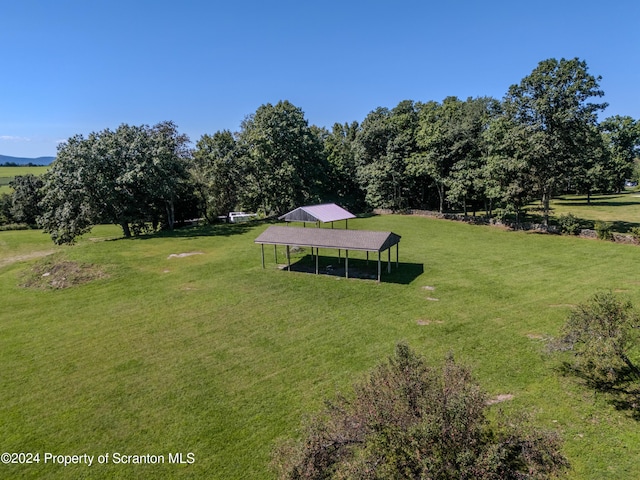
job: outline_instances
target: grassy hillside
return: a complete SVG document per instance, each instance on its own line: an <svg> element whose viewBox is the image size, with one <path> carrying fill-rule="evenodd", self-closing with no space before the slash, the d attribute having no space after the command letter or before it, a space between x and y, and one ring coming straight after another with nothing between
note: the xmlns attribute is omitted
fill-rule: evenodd
<svg viewBox="0 0 640 480"><path fill-rule="evenodd" d="M348 389L354 380L391 354L399 339L437 363L452 351L459 362L469 365L490 395L512 394L513 399L491 408L530 414L537 425L560 431L576 479L628 479L640 472L640 431L635 420L555 370L559 360L545 354L545 337L556 334L570 308L603 288L620 292L640 307L640 291L636 268L640 247L575 238L506 231L432 219L392 215L353 220L349 228L392 231L402 236L399 267L380 282L283 271L275 267L272 248L266 248L267 269L261 269L260 248L252 242L267 225L218 225L124 241L115 227L98 227L75 247L54 247L47 236L35 231L0 232L0 332L0 435L3 451L101 455L105 454L158 455L193 452L196 461L192 465L156 464L55 465L0 465L5 478L272 478L267 466L275 438L294 435L304 415L320 407L323 398ZM65 262L93 266L94 281L60 290L21 287L25 282L46 283ZM350 259L364 259L364 255L352 253ZM296 252L297 260L311 252ZM322 260L335 265L335 257Z"/></svg>
<svg viewBox="0 0 640 480"><path fill-rule="evenodd" d="M9 184L15 176L31 174L36 176L44 174L48 170L48 166L29 167L27 166L10 167L0 166L0 193L9 193L11 190Z"/></svg>

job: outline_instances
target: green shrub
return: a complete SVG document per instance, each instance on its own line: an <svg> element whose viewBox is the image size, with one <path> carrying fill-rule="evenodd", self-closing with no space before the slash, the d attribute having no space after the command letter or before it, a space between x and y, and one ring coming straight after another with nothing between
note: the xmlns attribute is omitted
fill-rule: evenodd
<svg viewBox="0 0 640 480"><path fill-rule="evenodd" d="M611 223L607 222L599 221L595 221L594 228L596 232L598 239L603 240L610 240L613 238L612 227Z"/></svg>
<svg viewBox="0 0 640 480"><path fill-rule="evenodd" d="M487 413L487 396L471 375L469 370L456 364L450 355L442 367L432 367L405 344L398 344L395 356L380 365L366 378L354 386L353 396L338 396L336 400L326 402L325 410L310 420L302 440L281 441L274 453L272 465L282 479L318 479L351 478L370 479L393 478L422 478L441 479L462 478L485 479L508 478L547 479L556 477L564 472L570 464L560 451L561 441L556 433L535 428L523 422L500 419L499 425L490 422Z"/></svg>
<svg viewBox="0 0 640 480"><path fill-rule="evenodd" d="M558 223L561 229L562 233L569 235L577 235L580 231L581 225L579 219L569 212L568 214L561 215L558 219Z"/></svg>
<svg viewBox="0 0 640 480"><path fill-rule="evenodd" d="M637 349L639 337L637 326L640 318L630 301L619 298L611 292L597 293L587 303L579 305L572 311L562 331L562 336L556 344L556 348L573 353L571 359L563 363L565 371L575 374L596 390L606 393L618 409L630 409L635 418L640 418L640 407L638 403L640 396L640 369L637 358Z"/></svg>

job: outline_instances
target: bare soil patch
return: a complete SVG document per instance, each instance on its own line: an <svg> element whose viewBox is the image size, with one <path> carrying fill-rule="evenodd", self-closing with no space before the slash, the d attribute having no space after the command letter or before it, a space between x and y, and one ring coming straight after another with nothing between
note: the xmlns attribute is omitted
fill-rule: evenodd
<svg viewBox="0 0 640 480"><path fill-rule="evenodd" d="M534 333L529 333L525 335L530 339L533 340L543 340L546 338L543 335Z"/></svg>
<svg viewBox="0 0 640 480"><path fill-rule="evenodd" d="M24 274L20 286L27 288L46 289L63 289L87 283L94 280L109 277L98 266L90 264L85 264L72 261L66 260L56 255L39 262L36 264Z"/></svg>
<svg viewBox="0 0 640 480"><path fill-rule="evenodd" d="M204 253L202 252L185 252L187 253L171 254L167 257L168 259L175 258L182 258L191 256L196 255L201 255Z"/></svg>
<svg viewBox="0 0 640 480"><path fill-rule="evenodd" d="M494 397L492 398L487 401L487 405L491 405L511 400L514 398L514 394L501 394Z"/></svg>
<svg viewBox="0 0 640 480"><path fill-rule="evenodd" d="M418 319L416 323L421 326L424 326L434 324L443 324L444 322L440 320Z"/></svg>

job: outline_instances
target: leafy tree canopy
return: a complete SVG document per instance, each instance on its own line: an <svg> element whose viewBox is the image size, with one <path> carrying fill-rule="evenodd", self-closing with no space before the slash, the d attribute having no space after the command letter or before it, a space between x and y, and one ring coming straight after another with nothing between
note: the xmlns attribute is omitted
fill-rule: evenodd
<svg viewBox="0 0 640 480"><path fill-rule="evenodd" d="M103 221L122 226L124 236L130 236L132 228L137 233L148 221L157 224L164 218L167 228L172 228L175 220L174 205L186 176L186 169L189 156L187 137L178 133L176 126L171 122L162 122L152 127L121 125L115 132L108 129L88 136L76 135L59 146L57 158L45 176L45 195L41 203L43 212L38 222L56 243L72 243L76 237L89 231L93 224Z"/></svg>

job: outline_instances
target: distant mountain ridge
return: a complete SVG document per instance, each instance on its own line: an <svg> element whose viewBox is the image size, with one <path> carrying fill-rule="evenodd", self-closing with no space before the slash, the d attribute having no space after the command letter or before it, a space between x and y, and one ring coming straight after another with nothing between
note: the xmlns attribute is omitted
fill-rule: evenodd
<svg viewBox="0 0 640 480"><path fill-rule="evenodd" d="M49 165L54 161L55 157L43 156L45 157L29 158L8 156L4 155L0 155L0 166L7 163L13 163L19 165L25 165L29 164L46 166Z"/></svg>

